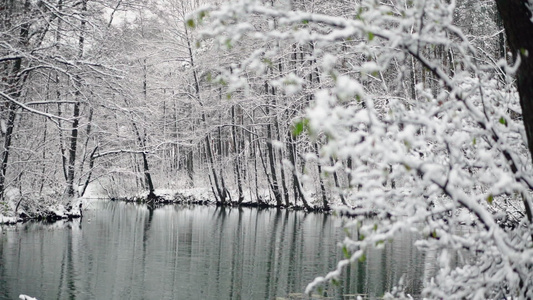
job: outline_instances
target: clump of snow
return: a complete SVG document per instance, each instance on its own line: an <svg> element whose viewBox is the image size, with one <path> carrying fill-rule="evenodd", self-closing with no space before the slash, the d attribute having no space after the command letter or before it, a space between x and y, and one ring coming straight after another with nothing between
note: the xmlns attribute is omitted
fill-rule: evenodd
<svg viewBox="0 0 533 300"><path fill-rule="evenodd" d="M322 60L322 66L324 70L328 71L334 69L335 66L337 62L337 57L331 54L327 53L328 54L325 54Z"/></svg>
<svg viewBox="0 0 533 300"><path fill-rule="evenodd" d="M373 61L368 61L370 62L366 62L361 65L361 69L360 70L363 75L370 74L381 71L382 67L380 67L377 63Z"/></svg>
<svg viewBox="0 0 533 300"><path fill-rule="evenodd" d="M351 100L355 97L364 98L364 89L362 85L358 81L354 80L347 76L339 76L337 79L337 84L334 92L339 98L344 101Z"/></svg>
<svg viewBox="0 0 533 300"><path fill-rule="evenodd" d="M283 149L284 147L284 143L280 141L276 140L272 140L271 142L273 147L276 149Z"/></svg>
<svg viewBox="0 0 533 300"><path fill-rule="evenodd" d="M52 214L60 218L65 218L67 213L66 208L62 205L57 204L48 208L47 212Z"/></svg>
<svg viewBox="0 0 533 300"><path fill-rule="evenodd" d="M273 80L271 83L273 86L283 88L285 92L288 96L294 95L301 91L304 84L304 80L293 73L290 73L285 76L277 80Z"/></svg>
<svg viewBox="0 0 533 300"><path fill-rule="evenodd" d="M24 300L39 300L36 298L32 297L22 294L20 294L19 297L19 299Z"/></svg>
<svg viewBox="0 0 533 300"><path fill-rule="evenodd" d="M14 224L18 222L18 219L15 217L7 217L0 214L0 224Z"/></svg>

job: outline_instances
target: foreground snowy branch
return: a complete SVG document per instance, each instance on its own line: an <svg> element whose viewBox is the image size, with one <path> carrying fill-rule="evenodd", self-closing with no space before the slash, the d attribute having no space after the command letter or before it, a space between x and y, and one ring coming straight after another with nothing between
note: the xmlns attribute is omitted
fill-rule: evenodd
<svg viewBox="0 0 533 300"><path fill-rule="evenodd" d="M338 161L328 172L345 172L350 180L344 191L355 210L341 208L341 212L373 211L378 216L372 220L360 215L348 225L357 232L356 236L348 237L343 244L347 258L339 263L336 270L313 281L305 291L310 293L321 285L341 279L343 268L364 256L365 251L390 239L399 231L413 230L421 234L417 247L437 253L440 271L426 283L423 296L430 298L529 298L533 297L532 201L532 172L518 96L510 78L498 79L497 72L514 70L496 57L485 64L474 46L455 22L458 13L455 1L396 1L393 6L364 0L351 7L332 4L315 8L329 13L317 13L302 5L280 2L242 1L216 8L206 9L189 19L205 23L204 38L213 38L224 48L229 49L247 39L259 40L270 45L261 52L255 51L241 64L235 64L226 82L239 82L230 89L252 90L255 83L234 79L253 71L265 75L272 67L272 59L292 48L310 47L306 59L321 80L312 82L301 72L301 80L291 80L285 95L292 96L297 91L313 89L313 99L307 111L308 133L320 146L320 157L323 162ZM470 225L475 229L466 234L462 229ZM451 264L452 257L458 257L457 267Z"/></svg>

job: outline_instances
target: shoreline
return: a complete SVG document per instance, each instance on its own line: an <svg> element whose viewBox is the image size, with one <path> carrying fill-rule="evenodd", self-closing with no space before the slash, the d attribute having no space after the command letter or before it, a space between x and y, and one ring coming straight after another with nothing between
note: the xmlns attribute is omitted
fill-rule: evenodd
<svg viewBox="0 0 533 300"><path fill-rule="evenodd" d="M201 205L206 206L213 205L219 207L228 207L237 208L242 207L264 209L288 209L298 211L321 213L330 213L334 211L331 207L311 206L307 208L301 205L283 205L279 206L275 204L266 202L260 200L256 202L248 201L227 201L223 202L217 201L212 201L204 199L200 199L191 195L187 195L177 192L169 198L164 196L158 195L150 199L146 196L115 197L109 198L112 201L120 201L132 203L146 204L150 207L154 208L160 205L169 205L173 204L180 205Z"/></svg>

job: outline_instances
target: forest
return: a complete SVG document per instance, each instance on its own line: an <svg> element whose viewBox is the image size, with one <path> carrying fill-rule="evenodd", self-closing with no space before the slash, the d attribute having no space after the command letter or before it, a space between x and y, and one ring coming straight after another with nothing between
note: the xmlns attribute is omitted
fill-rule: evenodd
<svg viewBox="0 0 533 300"><path fill-rule="evenodd" d="M337 0L251 0L231 1L169 0L0 0L0 220L43 216L59 209L69 209L92 191L108 198L140 197L148 201L160 201L164 192L174 200L191 199L225 205L263 205L281 208L328 211L353 217L347 225L356 231L341 245L345 256L336 269L309 284L308 293L337 282L343 268L364 257L367 249L382 245L403 230L421 233L416 247L438 251L439 273L425 284L424 298L523 299L533 298L533 174L532 170L533 134L533 4L532 0ZM468 238L460 233L461 225L477 229ZM388 295L393 298L407 297L400 286Z"/></svg>

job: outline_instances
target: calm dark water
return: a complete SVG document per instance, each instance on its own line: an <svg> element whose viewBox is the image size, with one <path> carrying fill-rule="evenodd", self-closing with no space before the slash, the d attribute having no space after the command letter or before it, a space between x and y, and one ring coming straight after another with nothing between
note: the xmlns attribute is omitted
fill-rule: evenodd
<svg viewBox="0 0 533 300"><path fill-rule="evenodd" d="M83 220L48 224L37 222L0 227L0 299L17 299L20 293L43 299L274 299L278 297L297 297L316 276L324 275L335 267L342 254L337 245L344 237L339 217L290 211L205 207L165 206L150 212L146 206L119 202L93 201ZM407 291L415 295L420 294L422 277L432 272L432 259L412 247L414 236L406 233L384 247L367 254L366 261L355 264L344 274L340 286L327 288L328 295L336 299L354 299L356 294L373 299L382 296L404 274Z"/></svg>

